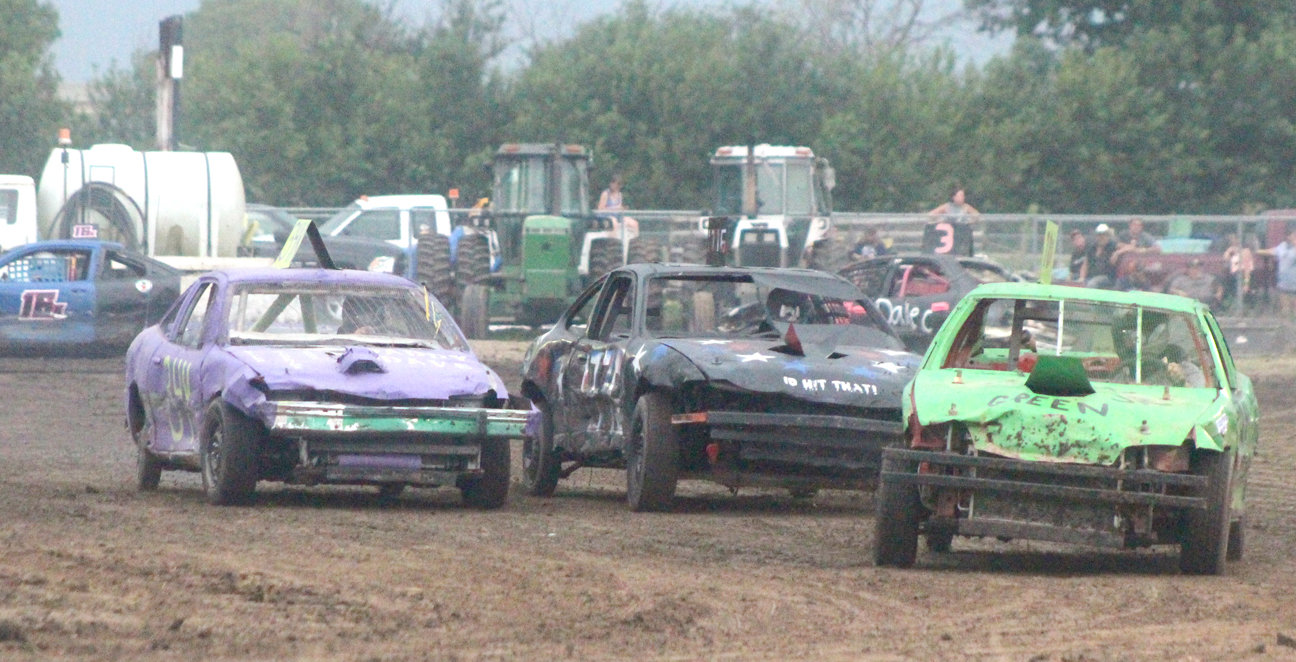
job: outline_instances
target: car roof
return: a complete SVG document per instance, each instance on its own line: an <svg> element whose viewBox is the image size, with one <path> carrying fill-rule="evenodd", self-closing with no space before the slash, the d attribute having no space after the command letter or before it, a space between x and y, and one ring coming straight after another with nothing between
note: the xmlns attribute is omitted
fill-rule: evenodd
<svg viewBox="0 0 1296 662"><path fill-rule="evenodd" d="M617 269L623 271L631 271L641 275L679 274L684 275L721 275L726 274L739 275L761 273L811 276L823 278L836 279L840 277L828 272L810 269L783 267L752 267L724 266L716 267L704 265L675 263L641 263L626 265Z"/></svg>
<svg viewBox="0 0 1296 662"><path fill-rule="evenodd" d="M368 196L357 199L354 203L362 209L391 208L389 207L402 208L429 207L444 209L448 206L444 196L439 194L396 194L394 195L382 195Z"/></svg>
<svg viewBox="0 0 1296 662"><path fill-rule="evenodd" d="M246 283L310 283L321 284L344 283L363 285L377 285L416 288L416 284L402 277L384 273L344 269L255 267L212 271L209 275L233 284Z"/></svg>
<svg viewBox="0 0 1296 662"><path fill-rule="evenodd" d="M1182 312L1195 312L1206 307L1200 302L1191 298L1168 294L1142 291L1119 291L1063 285L1048 285L1026 282L983 283L968 295L974 298L1024 298L1087 301L1122 305L1150 307Z"/></svg>

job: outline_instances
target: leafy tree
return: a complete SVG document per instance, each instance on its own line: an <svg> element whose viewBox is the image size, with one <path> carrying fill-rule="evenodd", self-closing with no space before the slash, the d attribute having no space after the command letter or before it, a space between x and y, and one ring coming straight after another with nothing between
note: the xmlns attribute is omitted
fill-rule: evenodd
<svg viewBox="0 0 1296 662"><path fill-rule="evenodd" d="M154 53L139 51L133 55L129 69L112 68L92 81L88 90L91 111L86 132L87 144L108 142L126 144L141 150L156 149L156 62Z"/></svg>
<svg viewBox="0 0 1296 662"><path fill-rule="evenodd" d="M4 117L4 131L0 132L0 172L37 174L54 142L60 123L68 124L70 108L56 97L60 79L53 67L49 48L59 35L57 10L49 3L38 0L0 0L0 15L5 17L0 26L0 117Z"/></svg>

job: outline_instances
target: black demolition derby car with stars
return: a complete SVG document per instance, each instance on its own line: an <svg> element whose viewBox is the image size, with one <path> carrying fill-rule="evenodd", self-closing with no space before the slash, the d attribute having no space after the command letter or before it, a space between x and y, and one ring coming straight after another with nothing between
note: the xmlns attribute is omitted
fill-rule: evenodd
<svg viewBox="0 0 1296 662"><path fill-rule="evenodd" d="M581 467L626 468L628 503L633 510L668 510L680 478L712 480L736 490L748 486L787 488L796 497L812 496L817 488L870 489L876 480L882 447L898 442L902 430L900 392L920 361L901 342L872 303L854 285L835 275L807 270L636 264L614 270L587 288L548 332L536 340L524 359L522 389L539 410L524 448L524 482L531 495L551 496L559 480Z"/></svg>

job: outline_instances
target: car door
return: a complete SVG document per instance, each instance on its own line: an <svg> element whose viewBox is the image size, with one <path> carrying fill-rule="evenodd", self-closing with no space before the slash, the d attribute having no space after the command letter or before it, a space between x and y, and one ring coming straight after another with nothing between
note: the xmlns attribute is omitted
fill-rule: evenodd
<svg viewBox="0 0 1296 662"><path fill-rule="evenodd" d="M95 290L91 275L92 253L89 249L63 246L34 246L11 257L0 266L0 341L9 344L80 344L93 342L95 338L94 310Z"/></svg>
<svg viewBox="0 0 1296 662"><path fill-rule="evenodd" d="M614 449L622 434L622 422L615 406L620 384L624 381L621 373L625 362L625 352L633 327L635 292L633 273L616 272L609 276L600 293L585 333L574 340L563 373L563 386L567 432L573 445L586 454Z"/></svg>
<svg viewBox="0 0 1296 662"><path fill-rule="evenodd" d="M141 262L129 258L117 250L104 250L96 267L96 291L95 318L102 341L111 344L128 344L147 323L147 315L154 286L146 268Z"/></svg>
<svg viewBox="0 0 1296 662"><path fill-rule="evenodd" d="M218 290L215 280L204 279L197 282L177 311L174 321L164 328L164 337L150 357L144 382L149 393L146 398L153 406L154 435L153 448L161 452L180 453L198 452L198 426L204 404L199 386L203 359L215 336L214 329L219 323L213 316Z"/></svg>

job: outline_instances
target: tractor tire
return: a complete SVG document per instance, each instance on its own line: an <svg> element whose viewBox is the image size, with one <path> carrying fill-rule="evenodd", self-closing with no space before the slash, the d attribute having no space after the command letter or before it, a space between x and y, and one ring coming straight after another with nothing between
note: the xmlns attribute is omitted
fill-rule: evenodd
<svg viewBox="0 0 1296 662"><path fill-rule="evenodd" d="M588 273L591 281L600 277L621 265L622 249L620 242L613 239L603 238L592 241L589 254L589 266Z"/></svg>
<svg viewBox="0 0 1296 662"><path fill-rule="evenodd" d="M539 406L541 419L538 438L528 438L524 440L522 456L523 486L528 495L542 497L550 497L554 494L560 475L560 457L555 451L553 442L554 426L552 414L547 405Z"/></svg>
<svg viewBox="0 0 1296 662"><path fill-rule="evenodd" d="M679 467L679 448L678 431L670 420L671 412L669 395L657 392L647 392L639 398L634 411L631 433L625 445L625 460L627 475L627 500L632 511L639 512L669 510L677 487Z"/></svg>
<svg viewBox="0 0 1296 662"><path fill-rule="evenodd" d="M419 237L416 258L416 268L417 280L427 288L428 292L444 305L449 305L453 302L454 282L451 270L449 239L441 234L426 234Z"/></svg>
<svg viewBox="0 0 1296 662"><path fill-rule="evenodd" d="M459 304L458 322L464 334L471 339L479 339L487 337L489 322L489 286L485 284L475 283L466 286Z"/></svg>
<svg viewBox="0 0 1296 662"><path fill-rule="evenodd" d="M911 484L899 483L882 476L875 498L877 509L875 532L874 559L877 566L888 566L904 568L911 567L916 559L919 524L922 507L918 487ZM903 473L917 470L908 462L884 459L882 471Z"/></svg>
<svg viewBox="0 0 1296 662"><path fill-rule="evenodd" d="M1233 453L1231 450L1223 452L1199 451L1192 458L1192 472L1207 479L1208 483L1203 494L1207 502L1206 509L1188 509L1184 519L1179 565L1182 573L1196 575L1218 575L1224 572L1229 540Z"/></svg>
<svg viewBox="0 0 1296 662"><path fill-rule="evenodd" d="M249 503L253 498L258 475L257 459L260 442L265 434L259 423L249 418L223 400L211 404L206 411L200 443L200 461L203 487L209 502L215 505L236 505Z"/></svg>
<svg viewBox="0 0 1296 662"><path fill-rule="evenodd" d="M709 240L703 236L688 236L681 239L678 249L672 247L672 260L685 264L705 265L707 261L707 255L709 247Z"/></svg>
<svg viewBox="0 0 1296 662"><path fill-rule="evenodd" d="M484 509L496 509L502 507L507 501L510 477L510 442L506 439L487 439L482 442L481 461L482 475L465 482L460 488L465 503L472 507Z"/></svg>
<svg viewBox="0 0 1296 662"><path fill-rule="evenodd" d="M462 292L469 284L480 282L490 274L490 249L487 236L479 234L470 234L462 236L458 244L455 265L455 279Z"/></svg>
<svg viewBox="0 0 1296 662"><path fill-rule="evenodd" d="M627 263L659 263L662 261L663 247L659 240L652 238L637 237L631 241L628 250L628 254Z"/></svg>
<svg viewBox="0 0 1296 662"><path fill-rule="evenodd" d="M851 262L850 246L836 238L825 238L814 243L810 258L809 268L815 269L831 273L836 273Z"/></svg>

